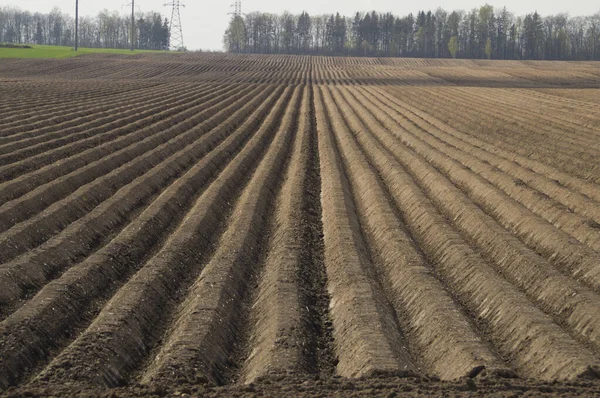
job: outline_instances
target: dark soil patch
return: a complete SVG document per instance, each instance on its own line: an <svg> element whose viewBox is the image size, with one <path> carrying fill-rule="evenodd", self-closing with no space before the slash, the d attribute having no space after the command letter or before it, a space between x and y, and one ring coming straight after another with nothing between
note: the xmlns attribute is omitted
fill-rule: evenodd
<svg viewBox="0 0 600 398"><path fill-rule="evenodd" d="M22 49L31 49L34 48L28 45L23 45L7 43L0 43L0 48Z"/></svg>

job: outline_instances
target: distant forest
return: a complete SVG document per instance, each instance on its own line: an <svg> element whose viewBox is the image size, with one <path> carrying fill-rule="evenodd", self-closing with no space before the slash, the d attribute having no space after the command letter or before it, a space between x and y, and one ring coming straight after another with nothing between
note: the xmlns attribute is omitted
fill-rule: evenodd
<svg viewBox="0 0 600 398"><path fill-rule="evenodd" d="M284 13L280 15L256 12L232 18L224 37L225 48L231 52L254 53L341 55L443 58L467 58L551 60L600 60L600 12L592 16L582 17L570 17L566 14L543 17L536 12L519 17L505 8L495 9L488 4L470 11L447 11L439 8L435 11L422 11L402 17L387 13L370 12L366 13L357 12L352 18L337 14L313 16L305 12L298 15Z"/></svg>
<svg viewBox="0 0 600 398"><path fill-rule="evenodd" d="M12 7L0 7L0 43L51 45L73 46L75 41L75 24L74 17L63 13L57 7L47 14L37 12L33 13ZM94 48L129 48L131 44L131 16L104 10L94 17L79 17L79 46ZM145 13L137 13L135 17L135 49L164 50L169 47L169 28L168 21L155 11Z"/></svg>

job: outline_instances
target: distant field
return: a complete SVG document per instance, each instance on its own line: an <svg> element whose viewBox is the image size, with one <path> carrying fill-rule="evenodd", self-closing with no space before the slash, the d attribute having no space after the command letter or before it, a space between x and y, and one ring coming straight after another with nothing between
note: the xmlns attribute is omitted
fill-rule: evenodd
<svg viewBox="0 0 600 398"><path fill-rule="evenodd" d="M0 394L70 396L87 390L117 388L114 396L205 394L216 385L223 395L264 392L266 396L363 392L366 396L458 395L468 390L537 396L543 392L589 396L600 390L600 62L536 62L206 54L157 54L129 55L94 54L70 59L9 59L0 61Z"/></svg>
<svg viewBox="0 0 600 398"><path fill-rule="evenodd" d="M156 52L160 53L160 51L137 50L133 51L126 49L85 48L79 48L78 51L74 51L73 47L63 46L53 46L31 45L32 48L6 48L0 47L0 58L46 58L53 59L68 58L88 54L104 53L105 54L135 54Z"/></svg>

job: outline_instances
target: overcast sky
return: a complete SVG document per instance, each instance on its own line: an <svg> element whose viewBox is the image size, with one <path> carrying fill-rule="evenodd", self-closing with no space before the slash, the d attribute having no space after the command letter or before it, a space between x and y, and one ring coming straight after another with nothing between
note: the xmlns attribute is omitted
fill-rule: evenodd
<svg viewBox="0 0 600 398"><path fill-rule="evenodd" d="M450 11L456 9L468 10L485 4L485 0L421 0L417 2L404 2L400 0L374 0L370 1L348 0L313 0L291 1L261 0L242 0L242 12L258 11L280 13L286 10L297 14L304 10L311 14L318 14L338 12L348 16L357 11L369 11L392 12L397 15L404 15L422 10L435 10L438 6ZM181 0L186 6L182 11L182 19L184 43L188 49L222 50L222 38L230 17L228 13L233 9L229 6L234 0ZM496 7L505 6L520 16L537 10L540 14L545 15L567 12L570 16L591 15L600 11L600 2L593 0L548 1L542 0L525 1L521 0L495 0L486 2ZM74 15L75 0L0 0L0 6L17 6L23 9L47 13L56 5L64 12ZM80 0L80 15L95 15L103 9L116 10L127 13L129 0L104 0L98 1ZM170 18L170 8L162 6L169 0L136 0L136 9L143 11L157 11Z"/></svg>

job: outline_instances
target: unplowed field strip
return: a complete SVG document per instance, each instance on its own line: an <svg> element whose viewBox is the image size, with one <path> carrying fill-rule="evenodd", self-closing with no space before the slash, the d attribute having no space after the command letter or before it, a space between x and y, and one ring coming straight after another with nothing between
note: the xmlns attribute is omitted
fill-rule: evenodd
<svg viewBox="0 0 600 398"><path fill-rule="evenodd" d="M225 395L261 391L274 395L352 387L380 396L419 384L430 394L468 390L558 392L585 395L600 388L600 113L596 97L600 68L597 64L354 58L239 54L148 54L131 56L92 55L66 60L5 60L0 75L0 394L90 394L112 389L116 395L133 395L220 391Z"/></svg>

